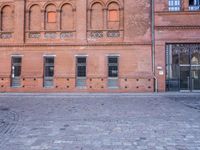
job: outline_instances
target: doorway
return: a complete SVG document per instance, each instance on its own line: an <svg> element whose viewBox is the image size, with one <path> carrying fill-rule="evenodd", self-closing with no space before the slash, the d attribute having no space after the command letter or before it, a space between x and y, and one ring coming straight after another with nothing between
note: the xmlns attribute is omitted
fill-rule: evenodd
<svg viewBox="0 0 200 150"><path fill-rule="evenodd" d="M200 44L167 44L166 47L166 73L167 71L166 80L166 87L167 91L182 91L195 92L200 91Z"/></svg>

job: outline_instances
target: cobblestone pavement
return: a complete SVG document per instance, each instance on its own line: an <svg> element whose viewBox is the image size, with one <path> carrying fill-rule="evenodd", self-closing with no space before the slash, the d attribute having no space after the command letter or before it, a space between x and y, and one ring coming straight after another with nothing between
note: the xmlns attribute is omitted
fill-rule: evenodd
<svg viewBox="0 0 200 150"><path fill-rule="evenodd" d="M0 94L0 150L200 150L200 94L157 94L159 95L148 94L63 94Z"/></svg>

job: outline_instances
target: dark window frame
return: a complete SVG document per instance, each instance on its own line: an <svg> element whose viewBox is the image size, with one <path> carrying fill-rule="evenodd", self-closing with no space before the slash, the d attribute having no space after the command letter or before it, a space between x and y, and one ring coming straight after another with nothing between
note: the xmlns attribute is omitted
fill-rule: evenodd
<svg viewBox="0 0 200 150"><path fill-rule="evenodd" d="M199 11L200 9L200 0L189 0L189 10L192 11Z"/></svg>
<svg viewBox="0 0 200 150"><path fill-rule="evenodd" d="M111 55L107 57L107 69L108 83L107 82L108 88L113 89L118 89L119 87L119 80L118 82L119 78L119 56ZM117 75L112 74L114 75L110 75L113 73L111 73L113 70L118 72L114 73ZM115 61L111 62L111 59L114 59L112 60L116 59ZM116 67L116 69L114 69L112 68Z"/></svg>
<svg viewBox="0 0 200 150"><path fill-rule="evenodd" d="M86 81L87 79L87 56L76 56L76 87L81 88L85 88L87 85ZM80 70L78 69L82 69L81 68L85 70ZM79 60L80 58L80 62ZM84 60L81 60L82 59Z"/></svg>
<svg viewBox="0 0 200 150"><path fill-rule="evenodd" d="M22 56L12 56L11 59L11 82L10 86L13 87L21 87L21 82L22 66ZM16 68L20 69L17 71ZM15 62L16 60L18 61L16 62ZM18 60L16 59L20 59Z"/></svg>
<svg viewBox="0 0 200 150"><path fill-rule="evenodd" d="M168 0L168 10L171 11L181 11L181 1L183 0Z"/></svg>
<svg viewBox="0 0 200 150"><path fill-rule="evenodd" d="M43 87L48 88L48 87L52 87L54 86L54 82L55 68L55 56L44 56L43 61ZM46 71L49 69L46 69L48 66L50 71L52 69L49 67L53 67L53 71L52 75L47 75ZM47 62L47 59L53 59L53 62Z"/></svg>

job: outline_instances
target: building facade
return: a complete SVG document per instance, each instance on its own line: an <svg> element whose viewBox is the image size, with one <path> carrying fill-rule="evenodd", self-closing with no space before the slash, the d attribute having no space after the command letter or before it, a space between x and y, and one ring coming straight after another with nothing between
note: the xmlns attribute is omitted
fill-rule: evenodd
<svg viewBox="0 0 200 150"><path fill-rule="evenodd" d="M159 66L165 69L165 76L159 76L157 75L159 82L163 82L158 85L161 89L165 89L167 91L188 91L195 92L200 90L200 28L200 0L165 0L165 2L157 0L155 0L155 60L156 74L159 74Z"/></svg>
<svg viewBox="0 0 200 150"><path fill-rule="evenodd" d="M200 43L200 38L199 34L200 30L200 5L198 0L163 0L165 1L156 0L63 0L1 0L0 7L0 92L150 92L157 91L161 92L166 91L196 91L200 90Z"/></svg>

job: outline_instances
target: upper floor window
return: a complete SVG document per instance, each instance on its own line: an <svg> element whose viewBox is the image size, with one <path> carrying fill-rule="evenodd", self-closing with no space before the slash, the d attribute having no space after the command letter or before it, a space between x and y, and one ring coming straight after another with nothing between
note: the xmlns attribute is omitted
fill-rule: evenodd
<svg viewBox="0 0 200 150"><path fill-rule="evenodd" d="M189 0L189 10L195 11L196 10L200 10L200 0Z"/></svg>
<svg viewBox="0 0 200 150"><path fill-rule="evenodd" d="M168 5L169 11L180 11L181 7L181 0L168 0Z"/></svg>

